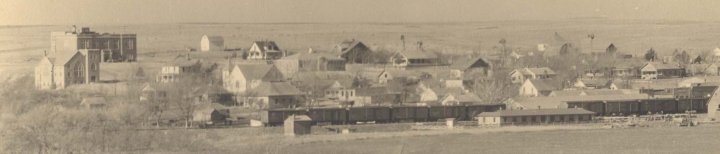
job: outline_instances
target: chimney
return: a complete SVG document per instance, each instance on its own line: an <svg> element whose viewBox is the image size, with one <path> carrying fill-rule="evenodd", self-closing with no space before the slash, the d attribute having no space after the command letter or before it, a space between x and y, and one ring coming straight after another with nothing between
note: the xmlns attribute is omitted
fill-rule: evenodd
<svg viewBox="0 0 720 154"><path fill-rule="evenodd" d="M312 48L308 48L308 53L313 54L311 53L315 53L314 52Z"/></svg>

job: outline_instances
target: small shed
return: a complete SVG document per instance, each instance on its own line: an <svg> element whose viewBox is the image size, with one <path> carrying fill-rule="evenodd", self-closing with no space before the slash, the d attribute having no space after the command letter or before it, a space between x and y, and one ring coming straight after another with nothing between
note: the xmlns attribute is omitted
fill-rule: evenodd
<svg viewBox="0 0 720 154"><path fill-rule="evenodd" d="M288 136L292 136L310 134L311 132L311 126L312 122L311 118L306 115L295 115L293 114L288 117L284 122L285 135Z"/></svg>
<svg viewBox="0 0 720 154"><path fill-rule="evenodd" d="M223 37L219 36L211 36L205 35L201 38L200 45L200 51L204 52L211 51L222 51L225 49Z"/></svg>

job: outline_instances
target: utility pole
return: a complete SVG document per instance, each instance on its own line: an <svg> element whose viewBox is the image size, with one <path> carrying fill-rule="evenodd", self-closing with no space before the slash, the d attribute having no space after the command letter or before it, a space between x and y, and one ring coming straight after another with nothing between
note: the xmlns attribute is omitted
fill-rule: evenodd
<svg viewBox="0 0 720 154"><path fill-rule="evenodd" d="M593 47L593 41L595 37L595 35L593 34L588 34L588 38L590 38L590 50L589 48L590 53L592 53Z"/></svg>

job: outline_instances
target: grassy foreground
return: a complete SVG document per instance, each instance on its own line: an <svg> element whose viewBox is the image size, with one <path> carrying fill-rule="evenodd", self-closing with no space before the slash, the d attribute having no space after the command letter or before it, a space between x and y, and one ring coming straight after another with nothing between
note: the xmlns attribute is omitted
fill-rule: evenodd
<svg viewBox="0 0 720 154"><path fill-rule="evenodd" d="M264 151L271 153L396 153L711 153L720 152L720 146L717 145L720 140L720 127L716 125L690 128L679 128L675 127L657 128L615 129L550 130L546 131L511 132L481 133L464 133L445 135L411 136L326 142L316 142L278 147L273 151Z"/></svg>

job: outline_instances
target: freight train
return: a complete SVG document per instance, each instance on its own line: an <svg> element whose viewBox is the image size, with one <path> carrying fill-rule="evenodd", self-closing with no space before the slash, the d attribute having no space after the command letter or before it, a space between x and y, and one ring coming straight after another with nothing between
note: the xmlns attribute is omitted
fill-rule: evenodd
<svg viewBox="0 0 720 154"><path fill-rule="evenodd" d="M360 122L390 123L395 122L412 122L435 121L448 118L454 118L458 120L470 120L478 114L485 112L491 112L501 110L505 108L505 104L485 104L481 105L435 106L371 106L361 107L339 108L315 108L293 109L272 109L260 112L260 120L267 126L281 125L286 118L291 115L306 115L310 117L314 125L319 124L354 124Z"/></svg>

